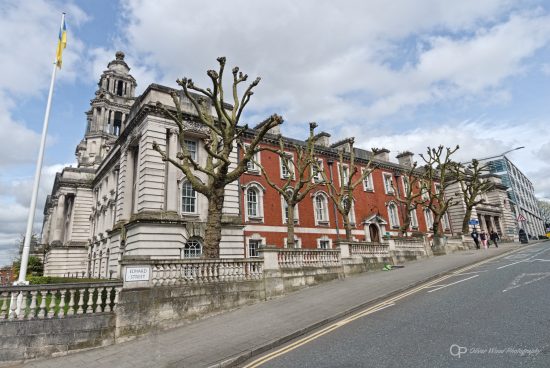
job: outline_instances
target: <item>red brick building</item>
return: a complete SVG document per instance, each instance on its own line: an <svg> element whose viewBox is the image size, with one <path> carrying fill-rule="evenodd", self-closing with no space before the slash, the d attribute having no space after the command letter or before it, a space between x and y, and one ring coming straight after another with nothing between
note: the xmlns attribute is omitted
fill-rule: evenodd
<svg viewBox="0 0 550 368"><path fill-rule="evenodd" d="M376 167L363 183L357 186L354 191L354 202L350 216L353 238L359 241L379 242L384 235L396 236L400 235L399 228L403 221L404 205L396 201L396 191L404 193L404 175L412 165L412 153L404 153L397 156L399 163L389 162L389 150L383 149L374 154L370 151L354 148L356 165L359 172L372 160ZM286 202L277 191L268 185L258 166L251 163L248 171L240 178L242 215L245 226L244 232L247 257L255 255L255 250L260 244L281 247L286 247L287 232L285 206ZM321 184L310 192L297 206L295 213L295 239L297 247L308 248L332 248L335 240L345 238L342 216L337 211L327 193L326 185ZM344 140L333 144L329 143L330 134L319 133L315 153L327 177L339 184L338 151L349 152L349 140ZM289 174L283 164L279 155L269 151L257 152L256 160L263 166L272 182L282 185ZM433 216L429 210L420 207L413 211L409 231L427 233L433 224ZM290 159L296 160L296 151L292 148L293 144L304 145L305 142L284 138L287 153ZM277 132L272 132L276 134L266 136L261 147L279 148ZM445 230L451 228L446 216L442 226Z"/></svg>

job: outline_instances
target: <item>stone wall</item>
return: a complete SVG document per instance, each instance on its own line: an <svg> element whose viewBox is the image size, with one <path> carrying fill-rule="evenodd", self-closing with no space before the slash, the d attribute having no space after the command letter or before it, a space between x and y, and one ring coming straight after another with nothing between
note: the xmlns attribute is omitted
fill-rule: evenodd
<svg viewBox="0 0 550 368"><path fill-rule="evenodd" d="M124 290L121 292L117 312L117 340L122 340L154 330L174 327L202 317L236 308L246 304L251 304L265 299L264 284L263 280L249 280L248 281L200 284L191 284L176 286L165 286Z"/></svg>
<svg viewBox="0 0 550 368"><path fill-rule="evenodd" d="M69 351L112 344L115 337L115 318L114 313L98 313L87 315L79 315L63 318L5 321L0 321L0 365L4 362L14 362L59 354L65 354Z"/></svg>

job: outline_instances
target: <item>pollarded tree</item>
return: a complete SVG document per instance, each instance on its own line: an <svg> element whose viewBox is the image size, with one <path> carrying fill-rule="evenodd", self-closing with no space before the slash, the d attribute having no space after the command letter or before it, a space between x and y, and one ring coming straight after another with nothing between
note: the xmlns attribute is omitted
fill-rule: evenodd
<svg viewBox="0 0 550 368"><path fill-rule="evenodd" d="M294 144L290 145L291 150L296 153L296 157L289 157L289 153L285 152L285 144L283 138L279 136L279 145L278 149L267 147L257 148L257 151L268 151L276 154L281 158L281 163L287 174L282 184L277 184L268 174L264 167L257 161L253 161L260 169L269 186L276 190L285 200L287 207L287 247L291 248L295 248L295 240L294 231L295 223L294 212L296 207L306 196L310 192L320 184L313 180L313 172L312 168L316 160L314 152L316 139L314 133L317 124L313 122L309 124L310 132L305 146Z"/></svg>
<svg viewBox="0 0 550 368"><path fill-rule="evenodd" d="M455 198L445 196L445 192L449 186L456 182L453 176L454 168L456 164L450 157L459 149L458 145L453 149L440 146L436 148L427 147L427 155L419 154L426 164L424 167L424 176L427 183L426 189L421 190L429 196L426 205L434 215L433 228L434 239L438 238L440 234L439 228L441 221L447 212L449 208L457 203Z"/></svg>
<svg viewBox="0 0 550 368"><path fill-rule="evenodd" d="M453 169L456 181L459 183L460 191L465 207L465 214L462 223L462 234L469 234L469 222L471 218L472 211L475 206L484 202L484 198L481 198L482 194L489 192L494 188L494 184L486 178L483 178L483 175L488 173L487 165L483 165L478 161L474 159L470 164L464 167L462 164L457 164Z"/></svg>
<svg viewBox="0 0 550 368"><path fill-rule="evenodd" d="M344 148L338 151L339 158L338 162L339 178L339 182L337 186L333 180L328 179L325 171L320 167L318 162L315 161L316 171L321 174L323 181L327 188L328 193L331 199L335 204L338 211L343 218L344 225L346 236L346 240L350 241L352 238L352 227L350 219L350 213L353 207L354 199L354 189L360 184L371 174L374 169L374 165L371 161L361 169L361 173L357 177L358 168L355 162L354 142L354 138L349 138L348 141L349 152L345 152Z"/></svg>
<svg viewBox="0 0 550 368"><path fill-rule="evenodd" d="M232 161L230 156L235 153L237 142L249 127L238 125L244 110L253 94L253 89L258 85L260 78L255 79L246 89L243 95L239 97L238 86L247 80L248 76L239 71L238 66L232 69L233 78L231 94L232 107L224 101L223 76L226 60L224 56L217 59L219 63L219 71L210 70L206 73L212 81L212 88L203 89L195 85L191 79L178 79L177 84L182 87L184 94L194 107L198 116L199 121L205 126L207 133L203 140L205 149L207 153L206 163L202 165L195 161L185 142L186 136L186 119L181 109L181 101L176 91L171 94L175 106L175 110L158 103L157 105L162 108L166 117L174 121L178 127L178 137L179 147L176 157L170 157L155 142L153 147L162 157L163 161L167 161L182 171L194 190L204 195L208 200L208 210L203 248L205 258L218 258L222 226L222 211L224 203L225 186L236 180L245 172L258 144L269 130L281 124L284 120L276 114L269 117L262 125L238 162ZM209 101L216 112L214 116L205 106L205 101ZM206 175L206 179L204 183L195 176L195 172L200 172ZM190 92L191 90L199 93L200 98Z"/></svg>
<svg viewBox="0 0 550 368"><path fill-rule="evenodd" d="M417 169L417 162L414 162L410 168L403 175L404 190L402 194L394 188L395 197L396 201L400 203L405 207L404 220L400 228L400 233L405 234L409 228L411 221L411 212L416 210L418 206L426 204L426 200L421 193L423 193L422 188L427 187L422 172ZM393 186L393 180L392 182L392 188Z"/></svg>

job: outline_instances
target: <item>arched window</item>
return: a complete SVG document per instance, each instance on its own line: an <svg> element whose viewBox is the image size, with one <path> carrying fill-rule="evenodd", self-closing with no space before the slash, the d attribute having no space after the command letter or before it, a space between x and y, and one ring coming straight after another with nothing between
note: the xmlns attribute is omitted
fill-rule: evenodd
<svg viewBox="0 0 550 368"><path fill-rule="evenodd" d="M388 205L387 210L388 208L388 214L391 228L395 228L399 227L399 219L397 206L393 202Z"/></svg>
<svg viewBox="0 0 550 368"><path fill-rule="evenodd" d="M200 258L202 255L202 244L199 238L192 238L188 239L183 249L183 258Z"/></svg>
<svg viewBox="0 0 550 368"><path fill-rule="evenodd" d="M106 256L105 274L105 278L110 278L109 275L109 269L110 253L110 249L107 249Z"/></svg>
<svg viewBox="0 0 550 368"><path fill-rule="evenodd" d="M122 116L123 118L122 112L116 111L114 114L113 130L113 134L117 136L120 134L122 123Z"/></svg>
<svg viewBox="0 0 550 368"><path fill-rule="evenodd" d="M426 225L429 231L430 230L433 228L433 216L431 211L429 208L425 208L424 211L425 218L426 222Z"/></svg>
<svg viewBox="0 0 550 368"><path fill-rule="evenodd" d="M281 195L281 203L283 211L283 223L286 224L288 223L288 204L285 198ZM294 212L293 210L294 216L294 223L297 224L299 220L298 204L297 203L294 207ZM287 192L288 194L292 193L291 189L290 188Z"/></svg>
<svg viewBox="0 0 550 368"><path fill-rule="evenodd" d="M414 208L410 210L410 227L413 229L418 229L418 221L416 211Z"/></svg>
<svg viewBox="0 0 550 368"><path fill-rule="evenodd" d="M259 205L259 196L258 192L256 188L251 187L247 189L246 197L247 199L247 213L249 217L258 217L260 216Z"/></svg>
<svg viewBox="0 0 550 368"><path fill-rule="evenodd" d="M450 223L447 212L446 212L442 218L442 222L443 224L444 230L450 230Z"/></svg>
<svg viewBox="0 0 550 368"><path fill-rule="evenodd" d="M188 213L195 214L197 211L196 201L197 201L196 191L192 187L191 183L186 181L182 185L182 213Z"/></svg>
<svg viewBox="0 0 550 368"><path fill-rule="evenodd" d="M348 218L351 225L355 225L355 218L354 201L350 199L347 195L342 198L342 202L341 203L344 208L349 208Z"/></svg>
<svg viewBox="0 0 550 368"><path fill-rule="evenodd" d="M327 203L328 203L326 196L323 194L319 193L314 197L315 205L315 217L317 224L327 224L329 220L328 213L328 207Z"/></svg>

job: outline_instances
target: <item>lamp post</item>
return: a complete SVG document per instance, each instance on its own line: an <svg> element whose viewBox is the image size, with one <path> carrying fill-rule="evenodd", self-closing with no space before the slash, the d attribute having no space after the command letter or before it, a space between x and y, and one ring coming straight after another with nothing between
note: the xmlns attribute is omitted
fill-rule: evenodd
<svg viewBox="0 0 550 368"><path fill-rule="evenodd" d="M492 156L479 159L476 159L478 162L487 160L500 157L505 157L505 155L511 152L525 148L524 146L520 146L506 151L497 155ZM469 163L473 161L473 158L472 160L464 162L461 163L464 164Z"/></svg>

